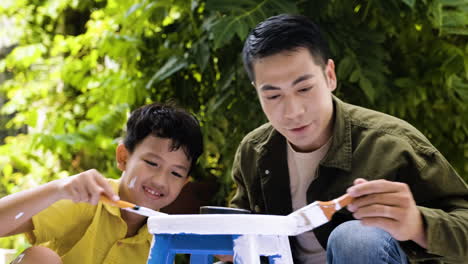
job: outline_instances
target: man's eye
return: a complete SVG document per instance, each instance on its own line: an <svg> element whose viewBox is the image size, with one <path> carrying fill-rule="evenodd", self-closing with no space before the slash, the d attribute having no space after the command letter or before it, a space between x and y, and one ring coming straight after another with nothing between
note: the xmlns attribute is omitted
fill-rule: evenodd
<svg viewBox="0 0 468 264"><path fill-rule="evenodd" d="M278 98L280 96L278 95L275 95L271 96L267 96L266 98L269 100L273 100Z"/></svg>
<svg viewBox="0 0 468 264"><path fill-rule="evenodd" d="M300 89L299 88L299 92L306 92L312 89L312 87L308 87Z"/></svg>
<svg viewBox="0 0 468 264"><path fill-rule="evenodd" d="M180 174L176 172L172 172L173 175L177 177L181 178L184 177Z"/></svg>
<svg viewBox="0 0 468 264"><path fill-rule="evenodd" d="M152 162L148 160L144 160L145 162L146 163L151 166L156 167L158 166L158 164L154 162Z"/></svg>

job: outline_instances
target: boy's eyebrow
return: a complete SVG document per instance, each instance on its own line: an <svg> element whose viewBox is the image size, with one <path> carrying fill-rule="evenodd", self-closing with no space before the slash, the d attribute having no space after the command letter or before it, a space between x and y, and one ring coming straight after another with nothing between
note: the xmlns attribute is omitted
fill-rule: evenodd
<svg viewBox="0 0 468 264"><path fill-rule="evenodd" d="M299 77L295 80L292 82L292 86L293 86L303 81L313 78L315 76L312 74L306 74ZM281 88L271 85L267 84L265 85L264 85L259 89L262 91L276 90L280 90Z"/></svg>
<svg viewBox="0 0 468 264"><path fill-rule="evenodd" d="M175 165L175 167L185 171L189 171L188 170L185 166L181 165Z"/></svg>

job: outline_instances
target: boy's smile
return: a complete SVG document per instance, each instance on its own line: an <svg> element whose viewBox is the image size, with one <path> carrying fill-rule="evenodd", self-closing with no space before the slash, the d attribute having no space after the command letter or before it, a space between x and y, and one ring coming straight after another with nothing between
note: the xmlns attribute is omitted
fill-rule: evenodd
<svg viewBox="0 0 468 264"><path fill-rule="evenodd" d="M188 174L191 164L182 147L176 150L171 149L172 140L149 135L137 145L132 153L128 152L122 143L117 149L117 158L119 168L124 171L121 180L119 191L120 198L136 204L156 210L158 210L168 205L174 201L187 181L188 181Z"/></svg>

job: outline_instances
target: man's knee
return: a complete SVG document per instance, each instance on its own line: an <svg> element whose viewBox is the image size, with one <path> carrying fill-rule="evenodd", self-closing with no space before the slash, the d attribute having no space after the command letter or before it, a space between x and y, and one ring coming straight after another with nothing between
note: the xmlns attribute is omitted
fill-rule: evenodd
<svg viewBox="0 0 468 264"><path fill-rule="evenodd" d="M12 263L13 264L26 264L31 263L42 264L62 264L61 258L52 250L48 248L40 246L35 246L27 249L20 254Z"/></svg>
<svg viewBox="0 0 468 264"><path fill-rule="evenodd" d="M368 248L373 246L378 245L383 241L387 241L391 238L390 234L379 228L363 226L359 221L348 221L336 227L330 235L328 242L328 246L336 247L340 247L340 251L346 248Z"/></svg>
<svg viewBox="0 0 468 264"><path fill-rule="evenodd" d="M329 263L340 263L339 259L347 259L348 262L342 262L345 263L405 263L406 256L399 246L398 242L387 232L379 228L364 226L359 221L348 221L336 227L330 235L327 246L327 255ZM349 261L351 258L356 261Z"/></svg>

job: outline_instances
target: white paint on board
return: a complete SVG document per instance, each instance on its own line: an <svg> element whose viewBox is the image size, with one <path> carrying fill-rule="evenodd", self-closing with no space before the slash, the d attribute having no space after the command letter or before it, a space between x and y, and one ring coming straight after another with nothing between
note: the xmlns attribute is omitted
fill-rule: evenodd
<svg viewBox="0 0 468 264"><path fill-rule="evenodd" d="M15 217L16 220L23 216L24 214L24 212L19 212L21 213L18 213Z"/></svg>
<svg viewBox="0 0 468 264"><path fill-rule="evenodd" d="M239 234L272 235L295 235L297 227L297 221L295 217L272 215L235 214L230 215L222 214L208 214L188 215L178 215L150 216L148 222L148 228L151 233L155 234L159 233L174 234L182 233L205 234Z"/></svg>
<svg viewBox="0 0 468 264"><path fill-rule="evenodd" d="M256 264L260 264L260 260L258 247L257 242L256 235L241 235L233 241L234 263L243 263Z"/></svg>

